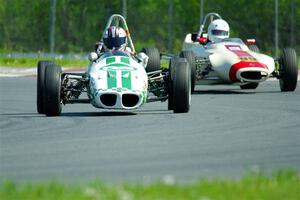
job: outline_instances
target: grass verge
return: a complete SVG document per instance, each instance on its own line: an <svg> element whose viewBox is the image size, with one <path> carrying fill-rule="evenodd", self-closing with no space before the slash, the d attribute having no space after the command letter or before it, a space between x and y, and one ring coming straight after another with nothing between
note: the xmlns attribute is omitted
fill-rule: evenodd
<svg viewBox="0 0 300 200"><path fill-rule="evenodd" d="M36 67L39 60L48 60L53 61L59 65L63 67L74 68L85 68L88 64L88 60L86 59L71 59L51 58L9 58L7 57L3 58L3 56L0 60L0 66L11 67L21 67L19 68L26 67Z"/></svg>
<svg viewBox="0 0 300 200"><path fill-rule="evenodd" d="M298 172L291 170L277 171L271 176L266 176L261 174L253 173L247 175L238 180L216 178L214 179L202 179L194 183L178 184L170 182L159 182L148 184L104 184L103 182L97 181L87 184L63 184L58 182L42 183L27 183L17 184L5 181L0 188L0 199L5 200L12 200L16 199L29 200L55 199L64 200L89 200L93 199L110 200L137 200L141 199L146 200L161 199L180 200L184 199L207 200L249 200L259 199L274 200L295 200L300 198L300 178Z"/></svg>

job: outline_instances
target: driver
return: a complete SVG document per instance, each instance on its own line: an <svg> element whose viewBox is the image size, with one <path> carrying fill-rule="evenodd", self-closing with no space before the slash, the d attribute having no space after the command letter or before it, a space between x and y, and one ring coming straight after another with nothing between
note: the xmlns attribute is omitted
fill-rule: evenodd
<svg viewBox="0 0 300 200"><path fill-rule="evenodd" d="M124 56L132 56L137 59L139 63L141 63L145 68L146 66L148 61L148 57L145 53L141 52L135 55L133 53L130 47L127 47L127 35L124 29L120 27L112 26L110 26L105 30L103 38L103 44L101 43L96 43L95 50L99 57L104 54L101 54L102 46L104 46L104 49L105 53L110 52L113 56L116 52L119 56L121 52L124 53Z"/></svg>
<svg viewBox="0 0 300 200"><path fill-rule="evenodd" d="M226 38L229 38L229 31L230 31L228 23L225 20L221 19L217 19L213 21L212 21L209 26L208 29L208 40L212 42L219 42Z"/></svg>

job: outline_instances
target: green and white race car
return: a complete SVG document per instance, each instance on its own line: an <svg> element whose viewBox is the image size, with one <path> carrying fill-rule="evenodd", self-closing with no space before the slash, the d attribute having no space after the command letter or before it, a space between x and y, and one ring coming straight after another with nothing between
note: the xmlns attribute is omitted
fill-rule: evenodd
<svg viewBox="0 0 300 200"><path fill-rule="evenodd" d="M162 69L160 64L161 56L157 48L143 48L142 50L149 58L145 67L138 59L129 32L125 19L120 15L115 15L111 16L105 28L112 26L121 26L126 30L128 45L130 49L131 53L126 53L123 51L103 52L99 57L89 58L90 62L86 71L81 73L75 72L63 72L60 66L50 61L39 61L38 65L37 88L37 109L38 113L48 116L57 116L61 114L62 105L77 103L91 103L95 108L110 109L119 109L128 110L137 109L147 102L160 101L164 101L168 100L168 110L172 110L176 113L184 113L189 111L191 95L190 66L185 58L173 57L169 59L169 69ZM90 57L95 54L91 53Z"/></svg>

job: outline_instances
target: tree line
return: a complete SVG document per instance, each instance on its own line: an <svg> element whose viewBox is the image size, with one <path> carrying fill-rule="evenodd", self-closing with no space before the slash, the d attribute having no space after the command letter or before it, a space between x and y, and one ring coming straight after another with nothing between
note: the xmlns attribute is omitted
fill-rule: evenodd
<svg viewBox="0 0 300 200"><path fill-rule="evenodd" d="M155 46L164 52L177 53L180 51L185 35L189 32L194 32L198 31L200 22L199 5L199 0L127 0L127 22L137 51L143 47ZM95 42L99 40L102 34L105 25L110 15L116 13L122 14L122 0L57 0L56 5L55 38L55 52L87 52L92 50ZM50 12L51 0L0 0L0 51L5 52L17 51L18 52L49 52L49 34ZM229 23L231 30L230 36L244 39L249 38L256 38L258 44L262 51L274 54L274 39L275 21L274 4L275 0L229 0L203 0L203 10L204 14L210 12L217 12ZM300 0L278 0L279 16L278 20L279 42L279 47L291 46L299 50L300 39L298 33L300 29Z"/></svg>

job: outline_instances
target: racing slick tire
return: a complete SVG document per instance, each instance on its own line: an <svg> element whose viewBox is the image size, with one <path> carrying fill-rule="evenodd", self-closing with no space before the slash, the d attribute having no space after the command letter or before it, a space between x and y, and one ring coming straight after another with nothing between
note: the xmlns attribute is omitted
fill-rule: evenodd
<svg viewBox="0 0 300 200"><path fill-rule="evenodd" d="M241 85L240 88L243 89L256 89L258 87L259 83L247 83L249 84Z"/></svg>
<svg viewBox="0 0 300 200"><path fill-rule="evenodd" d="M46 116L59 116L61 112L61 106L62 108L61 101L61 76L62 72L61 67L53 63L48 65L45 71L45 88L44 92L45 108L45 112Z"/></svg>
<svg viewBox="0 0 300 200"><path fill-rule="evenodd" d="M173 86L173 109L174 113L184 113L188 112L190 107L191 93L191 74L190 76L191 71L189 62L186 59L182 58L177 58L173 61L174 63L174 76L172 80Z"/></svg>
<svg viewBox="0 0 300 200"><path fill-rule="evenodd" d="M252 51L258 53L260 53L260 51L258 47L259 46L252 44L254 45L249 45L248 48Z"/></svg>
<svg viewBox="0 0 300 200"><path fill-rule="evenodd" d="M45 114L44 97L45 79L45 71L47 66L53 62L49 61L39 61L37 67L37 102L37 112L40 114Z"/></svg>
<svg viewBox="0 0 300 200"><path fill-rule="evenodd" d="M280 62L279 69L279 73L280 79L279 77L280 88L282 92L289 91L293 91L296 89L298 76L297 60L297 56L295 50L291 48L283 48L281 58L280 56L279 64Z"/></svg>
<svg viewBox="0 0 300 200"><path fill-rule="evenodd" d="M151 72L155 71L160 70L160 53L158 49L156 48L144 48L140 51L143 52L149 57L148 62L146 68L146 72Z"/></svg>
<svg viewBox="0 0 300 200"><path fill-rule="evenodd" d="M175 60L174 58L170 60L169 64L168 73L169 73L168 78L168 110L173 110L174 108L173 92L174 88L173 84L174 74L174 66Z"/></svg>
<svg viewBox="0 0 300 200"><path fill-rule="evenodd" d="M196 74L196 65L195 56L193 52L192 51L184 50L186 51L182 51L179 56L183 58L186 58L190 65L191 69L191 90L193 93L195 88Z"/></svg>

